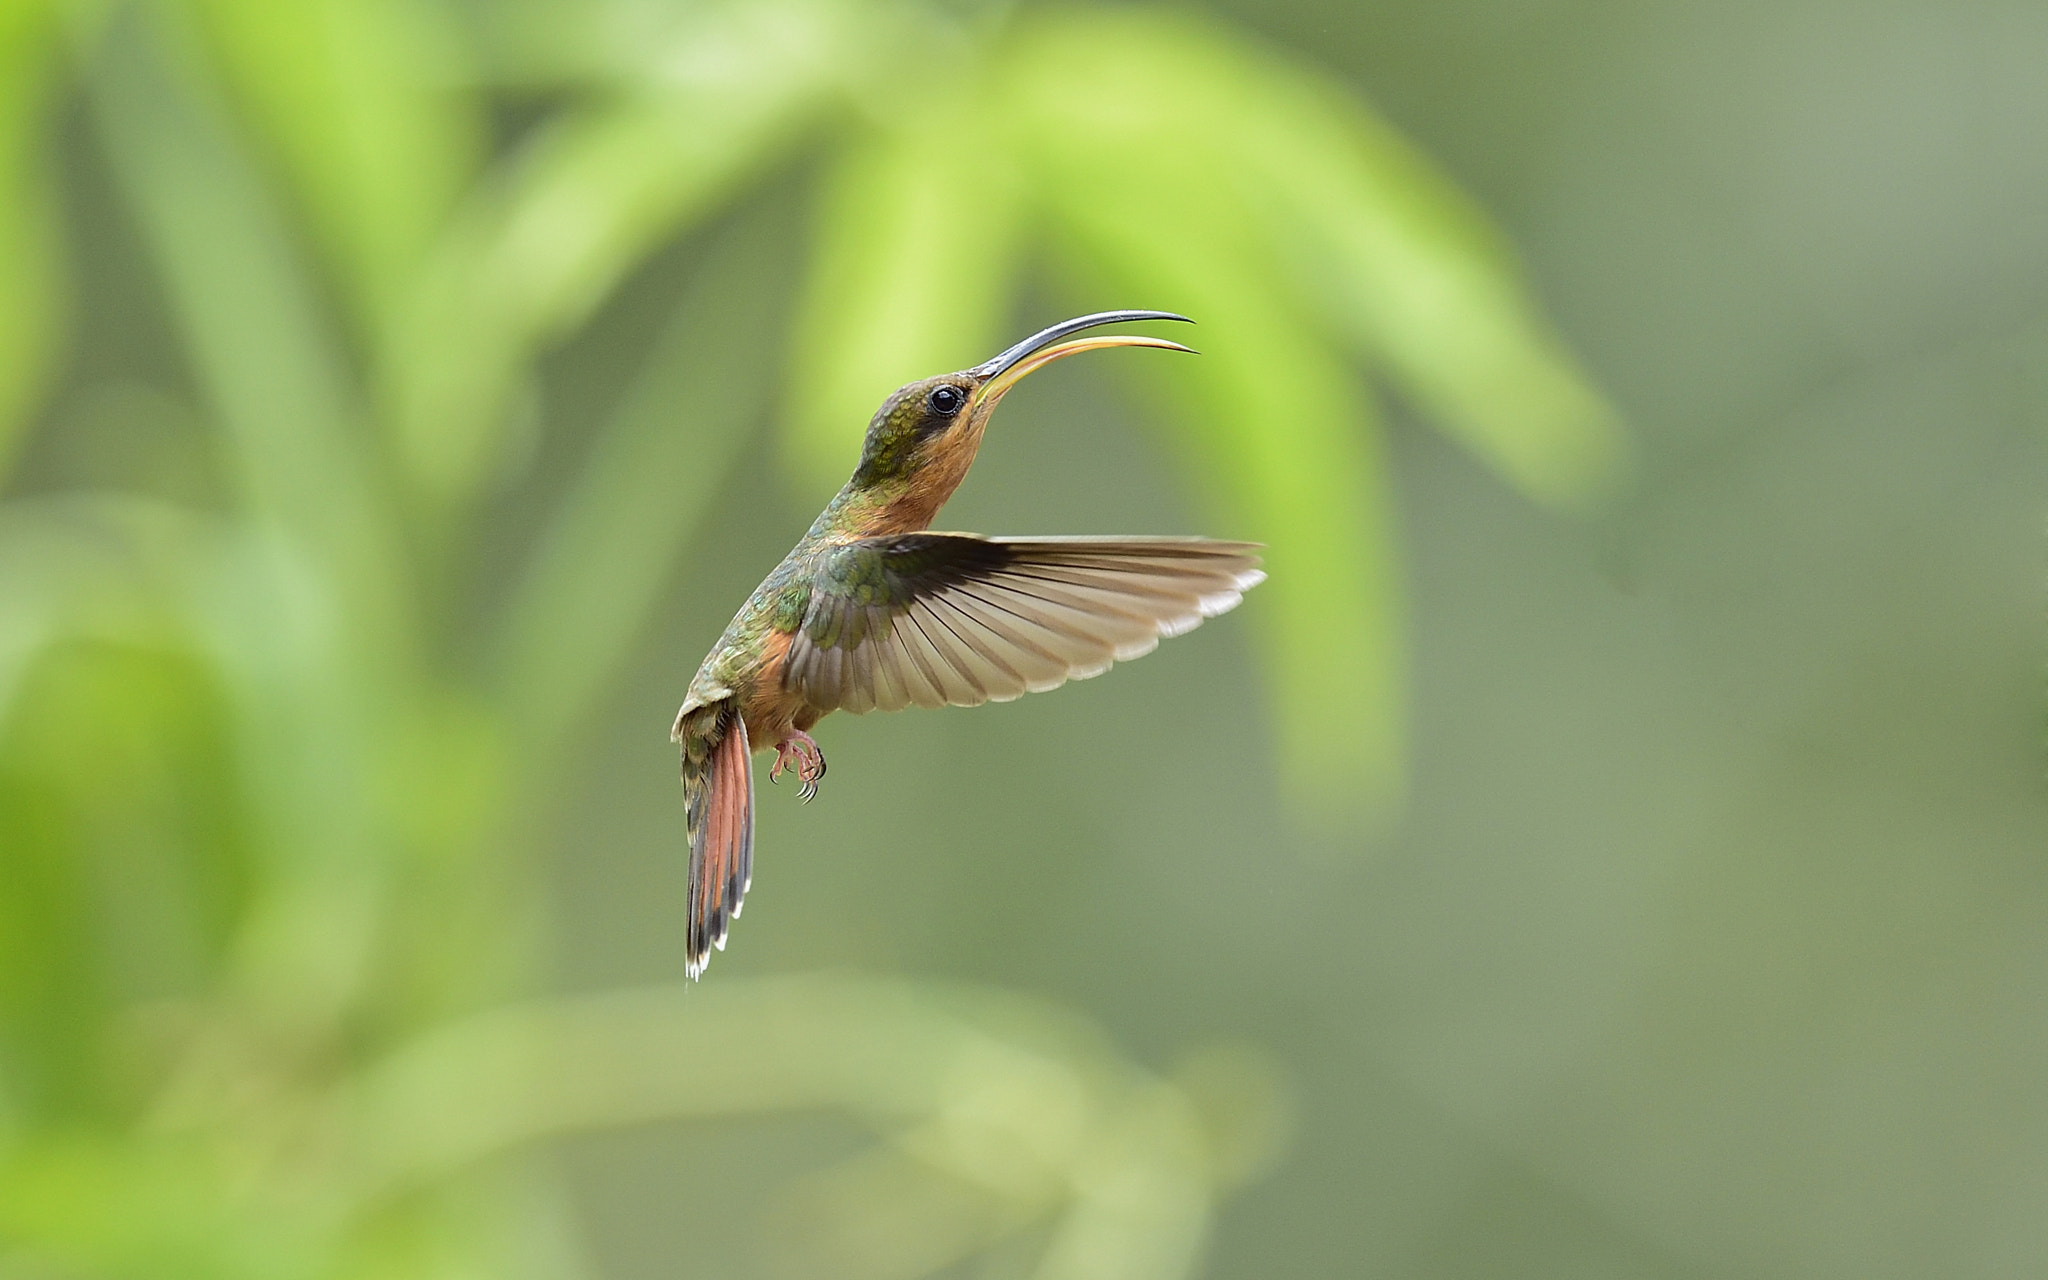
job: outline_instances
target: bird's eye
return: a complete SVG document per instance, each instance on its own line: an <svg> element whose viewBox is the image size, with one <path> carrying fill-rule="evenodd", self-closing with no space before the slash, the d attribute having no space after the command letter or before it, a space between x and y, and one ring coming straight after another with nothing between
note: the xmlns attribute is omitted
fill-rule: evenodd
<svg viewBox="0 0 2048 1280"><path fill-rule="evenodd" d="M943 385L931 390L927 401L934 412L949 417L957 413L964 403L964 396L959 390L951 386Z"/></svg>

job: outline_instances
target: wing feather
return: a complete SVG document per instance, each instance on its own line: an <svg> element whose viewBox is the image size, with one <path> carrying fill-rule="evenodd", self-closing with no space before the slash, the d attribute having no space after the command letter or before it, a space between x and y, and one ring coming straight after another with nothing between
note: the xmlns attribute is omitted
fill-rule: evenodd
<svg viewBox="0 0 2048 1280"><path fill-rule="evenodd" d="M979 705L988 700L988 692L976 682L971 672L960 658L950 631L925 602L911 604L904 617L910 629L898 627L894 633L903 651L927 680L938 701L924 705Z"/></svg>
<svg viewBox="0 0 2048 1280"><path fill-rule="evenodd" d="M964 661L971 681L986 693L988 700L1000 702L1013 700L1027 691L1027 680L1006 658L1004 641L967 607L966 597L957 592L949 591L934 596L928 603L929 611L941 621L960 646L954 655Z"/></svg>
<svg viewBox="0 0 2048 1280"><path fill-rule="evenodd" d="M1255 544L1186 538L984 538L977 535L917 533L859 540L835 549L824 561L807 610L789 651L785 678L814 708L858 712L1006 700L1106 671L1235 606L1262 579Z"/></svg>

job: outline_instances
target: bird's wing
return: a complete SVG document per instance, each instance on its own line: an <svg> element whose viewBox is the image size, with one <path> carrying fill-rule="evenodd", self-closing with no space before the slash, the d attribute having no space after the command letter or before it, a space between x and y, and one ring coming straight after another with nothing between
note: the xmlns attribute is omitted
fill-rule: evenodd
<svg viewBox="0 0 2048 1280"><path fill-rule="evenodd" d="M960 533L915 533L856 540L834 550L821 562L806 612L788 650L783 679L815 708L856 712L1002 701L1101 673L1118 660L1133 658L1237 604L1245 591L1262 580L1255 544L1192 538L990 538Z"/></svg>
<svg viewBox="0 0 2048 1280"><path fill-rule="evenodd" d="M744 722L736 706L728 703L715 708L706 741L685 736L682 772L690 853L687 896L686 966L690 977L698 977L708 963L713 946L723 949L730 919L737 917L751 880L754 826L749 743Z"/></svg>

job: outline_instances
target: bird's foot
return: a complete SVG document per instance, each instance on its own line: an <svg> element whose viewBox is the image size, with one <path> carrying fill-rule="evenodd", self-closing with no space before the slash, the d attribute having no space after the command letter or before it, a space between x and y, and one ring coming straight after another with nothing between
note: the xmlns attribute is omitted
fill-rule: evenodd
<svg viewBox="0 0 2048 1280"><path fill-rule="evenodd" d="M770 771L769 780L774 784L785 767L794 768L800 782L799 795L804 802L811 800L817 792L819 782L826 773L826 763L822 752L815 740L804 732L792 730L777 746L777 757Z"/></svg>

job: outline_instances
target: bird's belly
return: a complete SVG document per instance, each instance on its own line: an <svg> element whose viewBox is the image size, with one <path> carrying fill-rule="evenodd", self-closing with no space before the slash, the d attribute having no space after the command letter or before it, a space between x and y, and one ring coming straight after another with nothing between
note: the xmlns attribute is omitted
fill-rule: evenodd
<svg viewBox="0 0 2048 1280"><path fill-rule="evenodd" d="M807 730L819 717L819 713L807 703L797 691L784 687L783 666L791 637L782 633L774 637L756 678L740 702L740 710L746 726L750 746L756 750L773 749L795 730Z"/></svg>

